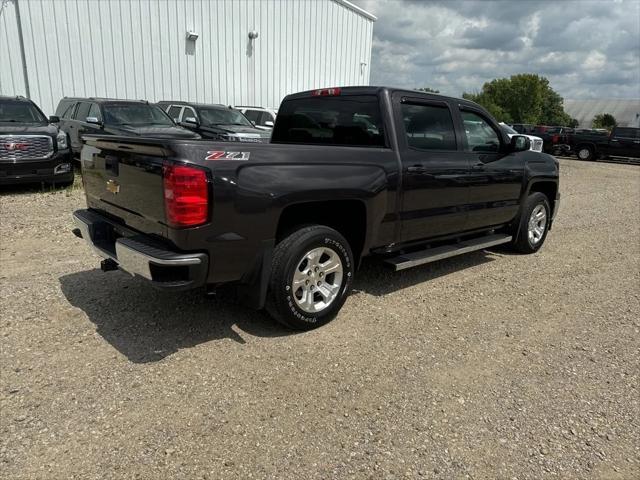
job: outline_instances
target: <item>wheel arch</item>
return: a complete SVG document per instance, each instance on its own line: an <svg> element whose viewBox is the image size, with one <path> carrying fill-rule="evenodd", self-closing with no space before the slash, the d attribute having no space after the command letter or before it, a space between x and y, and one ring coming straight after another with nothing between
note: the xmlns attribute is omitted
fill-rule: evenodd
<svg viewBox="0 0 640 480"><path fill-rule="evenodd" d="M357 266L372 236L370 231L372 224L367 216L370 211L365 202L359 199L339 199L336 200L309 201L291 204L285 207L280 214L276 230L276 243L296 229L303 226L314 224L324 225L334 229L344 236L349 243Z"/></svg>

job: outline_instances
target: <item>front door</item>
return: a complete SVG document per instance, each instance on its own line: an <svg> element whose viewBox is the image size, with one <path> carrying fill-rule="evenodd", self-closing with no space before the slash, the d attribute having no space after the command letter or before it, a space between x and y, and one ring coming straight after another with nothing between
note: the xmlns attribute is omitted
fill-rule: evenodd
<svg viewBox="0 0 640 480"><path fill-rule="evenodd" d="M638 153L640 150L640 137L637 136L640 132L640 129L623 127L616 127L612 133L610 140L610 144L609 151L611 156L632 157L638 157Z"/></svg>
<svg viewBox="0 0 640 480"><path fill-rule="evenodd" d="M508 145L498 126L481 112L463 107L460 112L463 125L466 156L471 166L469 178L469 214L467 222L467 229L475 229L508 223L517 216L524 175L524 155L533 155L529 152L508 153Z"/></svg>
<svg viewBox="0 0 640 480"><path fill-rule="evenodd" d="M457 140L452 114L449 106L446 102L438 100L433 101L422 98L404 97L393 103L397 106L396 118L401 130L399 134L403 172L402 184L403 186L401 242L433 238L463 231L466 227L468 195L467 178L469 171L469 163Z"/></svg>

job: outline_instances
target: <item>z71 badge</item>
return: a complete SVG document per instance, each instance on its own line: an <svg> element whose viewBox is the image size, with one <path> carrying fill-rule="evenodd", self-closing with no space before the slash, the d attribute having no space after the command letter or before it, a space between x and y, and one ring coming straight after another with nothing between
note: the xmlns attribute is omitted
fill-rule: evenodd
<svg viewBox="0 0 640 480"><path fill-rule="evenodd" d="M235 160L244 161L249 160L250 156L250 152L236 152L214 151L207 151L207 155L204 160Z"/></svg>

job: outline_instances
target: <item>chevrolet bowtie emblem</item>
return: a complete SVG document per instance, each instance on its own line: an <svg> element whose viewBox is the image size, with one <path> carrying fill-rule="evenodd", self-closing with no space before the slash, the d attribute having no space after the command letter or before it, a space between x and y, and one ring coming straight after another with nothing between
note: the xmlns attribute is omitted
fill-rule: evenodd
<svg viewBox="0 0 640 480"><path fill-rule="evenodd" d="M106 182L106 189L110 192L114 194L115 194L119 193L120 189L120 185L115 181L111 179Z"/></svg>

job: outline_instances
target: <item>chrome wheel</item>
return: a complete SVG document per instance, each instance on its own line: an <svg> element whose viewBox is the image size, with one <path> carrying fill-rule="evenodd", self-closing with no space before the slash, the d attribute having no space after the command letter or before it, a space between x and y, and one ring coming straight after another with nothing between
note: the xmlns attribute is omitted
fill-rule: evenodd
<svg viewBox="0 0 640 480"><path fill-rule="evenodd" d="M578 151L578 157L582 160L586 160L590 157L591 153L591 151L587 148L583 148Z"/></svg>
<svg viewBox="0 0 640 480"><path fill-rule="evenodd" d="M307 252L298 263L293 275L291 286L294 300L299 308L308 313L316 313L325 309L338 297L343 281L343 265L340 257L333 249L326 247L320 247Z"/></svg>
<svg viewBox="0 0 640 480"><path fill-rule="evenodd" d="M537 245L543 238L547 225L547 214L545 206L540 204L533 209L528 224L528 236L530 244L533 246Z"/></svg>

